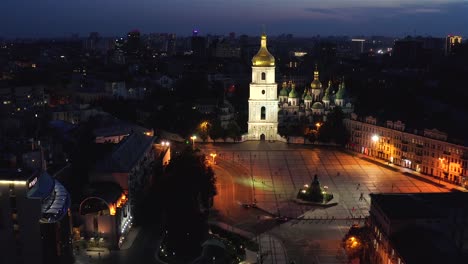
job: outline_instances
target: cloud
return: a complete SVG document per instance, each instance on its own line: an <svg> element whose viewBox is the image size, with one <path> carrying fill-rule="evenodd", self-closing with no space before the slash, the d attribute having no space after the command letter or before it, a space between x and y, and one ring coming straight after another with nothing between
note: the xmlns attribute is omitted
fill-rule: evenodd
<svg viewBox="0 0 468 264"><path fill-rule="evenodd" d="M309 7L303 8L304 16L312 20L333 19L338 19L344 21L369 21L374 19L393 18L400 16L405 16L409 14L420 15L431 15L435 14L446 13L454 3L449 3L443 5L436 1L430 5L423 5L423 3L414 1L415 2L409 2L404 5L395 6L389 5L378 6L369 4L368 6L354 6L330 8L314 7ZM466 3L458 3L462 8L467 6Z"/></svg>
<svg viewBox="0 0 468 264"><path fill-rule="evenodd" d="M440 13L445 12L444 10L437 8L417 8L413 9L406 9L401 12L404 13L419 14L423 14Z"/></svg>
<svg viewBox="0 0 468 264"><path fill-rule="evenodd" d="M317 13L326 14L324 15L329 14L335 14L335 10L333 9L317 8L305 8L304 10L308 12Z"/></svg>

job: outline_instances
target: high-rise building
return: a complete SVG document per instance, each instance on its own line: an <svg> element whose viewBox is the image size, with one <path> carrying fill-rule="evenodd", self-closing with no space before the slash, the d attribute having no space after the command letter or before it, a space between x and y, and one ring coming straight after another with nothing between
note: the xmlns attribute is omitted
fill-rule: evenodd
<svg viewBox="0 0 468 264"><path fill-rule="evenodd" d="M126 46L128 54L135 54L139 52L142 47L141 39L141 35L139 31L137 30L133 30L127 34Z"/></svg>
<svg viewBox="0 0 468 264"><path fill-rule="evenodd" d="M198 30L193 30L191 40L191 49L193 53L194 56L200 57L204 57L206 56L207 44L206 38L201 36L198 36L199 32Z"/></svg>
<svg viewBox="0 0 468 264"><path fill-rule="evenodd" d="M364 52L364 47L365 39L360 39L355 38L351 39L351 44L352 54L356 56L358 56Z"/></svg>
<svg viewBox="0 0 468 264"><path fill-rule="evenodd" d="M32 151L20 153L14 153L10 151L3 151L0 165L0 246L1 250L0 263L4 264L29 263L69 263L73 262L70 234L70 220L69 216L70 196L62 184L53 178L45 171L42 160L42 152L37 149ZM20 148L18 143L15 148Z"/></svg>
<svg viewBox="0 0 468 264"><path fill-rule="evenodd" d="M267 37L264 33L261 37L261 46L257 54L252 59L252 81L250 85L250 94L248 102L249 106L248 131L247 140L276 140L280 138L278 134L278 108L277 85L275 81L275 59L269 52L267 48Z"/></svg>
<svg viewBox="0 0 468 264"><path fill-rule="evenodd" d="M462 38L461 36L453 35L449 35L446 37L445 50L445 55L450 55L454 52L453 51L454 48L462 43Z"/></svg>

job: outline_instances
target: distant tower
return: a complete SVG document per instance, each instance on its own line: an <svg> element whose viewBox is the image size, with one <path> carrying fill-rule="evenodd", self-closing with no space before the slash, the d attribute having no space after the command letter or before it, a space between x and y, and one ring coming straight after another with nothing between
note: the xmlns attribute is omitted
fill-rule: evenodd
<svg viewBox="0 0 468 264"><path fill-rule="evenodd" d="M253 140L276 140L278 136L277 132L278 128L278 106L277 85L275 82L275 59L269 52L267 48L267 36L262 33L261 40L261 46L258 52L252 59L252 81L250 85L249 109L248 130L248 139Z"/></svg>

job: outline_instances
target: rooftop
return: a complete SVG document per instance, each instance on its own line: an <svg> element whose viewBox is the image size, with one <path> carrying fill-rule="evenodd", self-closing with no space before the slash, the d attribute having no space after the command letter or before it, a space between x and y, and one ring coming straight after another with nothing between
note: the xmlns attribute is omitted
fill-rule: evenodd
<svg viewBox="0 0 468 264"><path fill-rule="evenodd" d="M453 192L449 193L418 193L396 194L370 194L372 204L377 204L378 206L388 218L392 219L425 218L442 218L447 216L447 210L455 208L463 208L468 209L468 193L462 192Z"/></svg>
<svg viewBox="0 0 468 264"><path fill-rule="evenodd" d="M134 132L119 143L114 149L111 154L106 157L101 161L98 162L96 166L96 171L107 172L128 172L134 167L136 163L141 157L146 150L151 147L156 137L146 135L142 133Z"/></svg>
<svg viewBox="0 0 468 264"><path fill-rule="evenodd" d="M457 252L455 245L442 234L435 231L418 227L409 227L393 235L390 239L396 250L405 263L409 264L416 263L434 264L439 263L446 263L457 264L466 263L461 260L461 256Z"/></svg>

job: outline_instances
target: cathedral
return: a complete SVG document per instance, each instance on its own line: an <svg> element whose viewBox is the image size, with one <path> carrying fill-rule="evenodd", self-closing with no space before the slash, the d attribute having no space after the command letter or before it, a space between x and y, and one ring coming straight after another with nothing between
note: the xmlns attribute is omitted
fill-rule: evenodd
<svg viewBox="0 0 468 264"><path fill-rule="evenodd" d="M248 105L249 109L248 124L248 132L245 136L245 140L270 140L268 141L278 140L285 141L278 133L278 127L282 128L299 124L313 124L318 121L326 121L326 116L335 106L340 106L345 114L353 112L353 106L346 97L344 80L342 80L336 92L330 80L326 89L323 88L319 78L319 72L316 65L314 73L314 78L310 86L303 89L302 95L298 92L293 81L284 82L278 96L278 86L275 80L275 59L267 49L267 38L264 33L261 37L261 43L260 48L256 55L252 58L252 81L250 84Z"/></svg>
<svg viewBox="0 0 468 264"><path fill-rule="evenodd" d="M314 73L314 78L309 87L303 88L302 94L298 92L294 82L291 81L283 83L279 95L279 105L278 120L280 128L300 123L313 124L317 122L326 121L326 116L335 106L340 106L344 114L349 114L353 112L354 108L346 94L346 92L344 80L343 79L337 87L333 87L332 82L329 80L327 87L324 88L319 78L319 72L316 65Z"/></svg>

